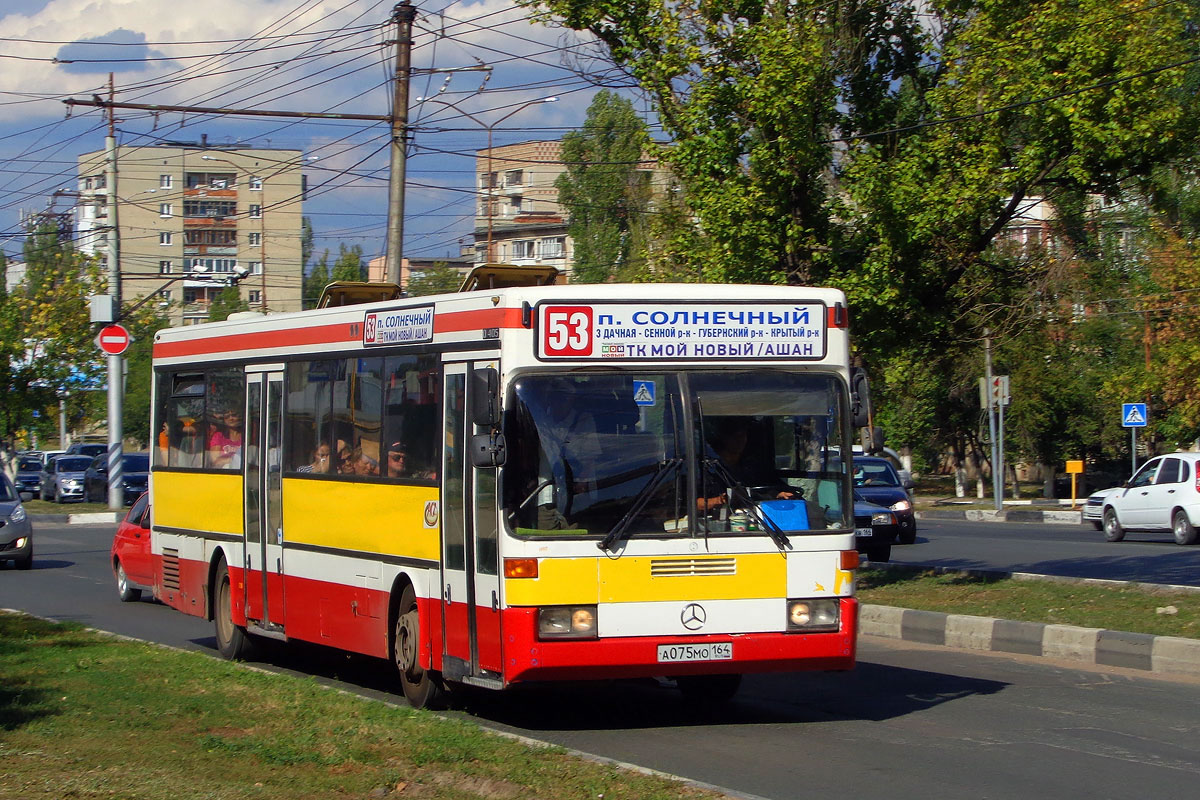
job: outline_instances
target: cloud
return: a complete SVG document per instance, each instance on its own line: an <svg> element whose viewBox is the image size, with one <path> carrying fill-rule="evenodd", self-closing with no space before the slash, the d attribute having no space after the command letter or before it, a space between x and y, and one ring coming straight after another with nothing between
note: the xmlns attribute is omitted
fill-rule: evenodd
<svg viewBox="0 0 1200 800"><path fill-rule="evenodd" d="M160 51L148 47L145 34L120 28L98 37L79 40L60 47L55 57L60 68L65 72L74 73L134 72L149 70L151 62L145 59L155 59L155 67L176 69L180 66L176 61L161 61L167 57Z"/></svg>

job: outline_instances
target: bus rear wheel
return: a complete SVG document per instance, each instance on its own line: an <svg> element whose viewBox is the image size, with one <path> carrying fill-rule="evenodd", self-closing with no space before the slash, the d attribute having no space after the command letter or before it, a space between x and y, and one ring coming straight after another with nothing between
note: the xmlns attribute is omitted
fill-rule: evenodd
<svg viewBox="0 0 1200 800"><path fill-rule="evenodd" d="M225 658L231 660L248 658L252 647L250 637L244 628L235 624L232 619L232 586L227 565L223 560L218 567L215 585L214 621L218 652Z"/></svg>
<svg viewBox="0 0 1200 800"><path fill-rule="evenodd" d="M421 667L419 656L421 636L419 615L414 588L410 585L403 590L397 611L393 641L393 659L401 681L403 692L410 705L416 708L441 708L445 706L445 692L439 676L434 672Z"/></svg>

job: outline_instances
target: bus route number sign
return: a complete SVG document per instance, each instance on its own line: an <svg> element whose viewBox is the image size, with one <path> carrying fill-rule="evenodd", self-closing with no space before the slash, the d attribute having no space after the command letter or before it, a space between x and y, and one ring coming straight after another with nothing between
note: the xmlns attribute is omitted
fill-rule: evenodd
<svg viewBox="0 0 1200 800"><path fill-rule="evenodd" d="M542 335L542 344L544 355L551 357L587 357L592 354L593 330L593 309L588 306L554 306L545 308Z"/></svg>

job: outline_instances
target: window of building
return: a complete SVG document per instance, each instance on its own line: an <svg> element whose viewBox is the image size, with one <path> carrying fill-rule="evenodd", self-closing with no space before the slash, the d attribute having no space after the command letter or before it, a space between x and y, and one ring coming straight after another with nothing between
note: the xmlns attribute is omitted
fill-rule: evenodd
<svg viewBox="0 0 1200 800"><path fill-rule="evenodd" d="M262 273L262 261L248 261L248 267L250 271L250 274L254 274L256 275Z"/></svg>
<svg viewBox="0 0 1200 800"><path fill-rule="evenodd" d="M185 288L183 291L183 302L187 305L195 304L200 296L200 290L193 288Z"/></svg>
<svg viewBox="0 0 1200 800"><path fill-rule="evenodd" d="M250 290L248 293L248 302L251 304L257 304L261 303L261 290Z"/></svg>
<svg viewBox="0 0 1200 800"><path fill-rule="evenodd" d="M249 207L249 218L262 218L262 206L258 204L251 204Z"/></svg>
<svg viewBox="0 0 1200 800"><path fill-rule="evenodd" d="M215 173L198 172L186 174L187 189L214 188L212 189L227 189L236 187L236 174L227 172Z"/></svg>
<svg viewBox="0 0 1200 800"><path fill-rule="evenodd" d="M202 199L200 200L185 200L183 208L184 216L188 218L222 218L236 215L236 202L220 200Z"/></svg>
<svg viewBox="0 0 1200 800"><path fill-rule="evenodd" d="M159 241L160 245L171 245L173 242L173 236L172 232L168 232L164 231L159 233Z"/></svg>
<svg viewBox="0 0 1200 800"><path fill-rule="evenodd" d="M160 203L159 214L160 212L160 217L171 217L173 214L173 207L171 203Z"/></svg>
<svg viewBox="0 0 1200 800"><path fill-rule="evenodd" d="M513 242L513 259L533 259L536 257L535 250L535 240L518 240Z"/></svg>
<svg viewBox="0 0 1200 800"><path fill-rule="evenodd" d="M248 245L254 247L261 246L262 242L261 232L252 232L248 234Z"/></svg>
<svg viewBox="0 0 1200 800"><path fill-rule="evenodd" d="M547 259L562 258L565 256L565 237L550 237L541 240L541 258Z"/></svg>
<svg viewBox="0 0 1200 800"><path fill-rule="evenodd" d="M172 271L172 262L169 260L159 260L159 268L160 274L170 274Z"/></svg>
<svg viewBox="0 0 1200 800"><path fill-rule="evenodd" d="M184 273L198 272L203 273L231 273L237 265L236 259L228 258L184 258Z"/></svg>
<svg viewBox="0 0 1200 800"><path fill-rule="evenodd" d="M249 176L247 180L247 185L250 190L262 190L262 179L258 176Z"/></svg>
<svg viewBox="0 0 1200 800"><path fill-rule="evenodd" d="M505 173L505 186L519 186L523 184L523 170L518 169L516 170L510 170Z"/></svg>
<svg viewBox="0 0 1200 800"><path fill-rule="evenodd" d="M172 300L172 290L159 290L158 295L163 302L170 303Z"/></svg>
<svg viewBox="0 0 1200 800"><path fill-rule="evenodd" d="M185 246L200 246L204 245L224 247L235 247L237 243L237 230L226 228L218 229L189 229L184 231L185 238L184 242Z"/></svg>
<svg viewBox="0 0 1200 800"><path fill-rule="evenodd" d="M160 179L159 188L167 189L171 189L173 184L173 176L168 174L161 174Z"/></svg>
<svg viewBox="0 0 1200 800"><path fill-rule="evenodd" d="M523 206L522 198L511 198L509 204L509 215L517 215L521 213Z"/></svg>
<svg viewBox="0 0 1200 800"><path fill-rule="evenodd" d="M93 179L90 177L88 177L83 180L83 188L88 189L93 189Z"/></svg>

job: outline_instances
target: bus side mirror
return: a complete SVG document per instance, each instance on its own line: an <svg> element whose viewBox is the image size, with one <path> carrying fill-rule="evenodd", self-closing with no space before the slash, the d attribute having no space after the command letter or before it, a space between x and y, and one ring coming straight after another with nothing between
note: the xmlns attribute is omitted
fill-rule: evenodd
<svg viewBox="0 0 1200 800"><path fill-rule="evenodd" d="M506 445L504 435L500 433L486 433L471 436L469 442L470 454L472 465L477 468L495 468L503 465L506 457Z"/></svg>
<svg viewBox="0 0 1200 800"><path fill-rule="evenodd" d="M851 391L851 406L853 426L857 428L866 428L870 427L873 415L871 404L869 380L865 370L859 367L854 367L851 371L850 383Z"/></svg>
<svg viewBox="0 0 1200 800"><path fill-rule="evenodd" d="M498 424L500 420L499 375L497 370L492 367L474 369L471 373L471 418L474 425L482 427L492 427Z"/></svg>

